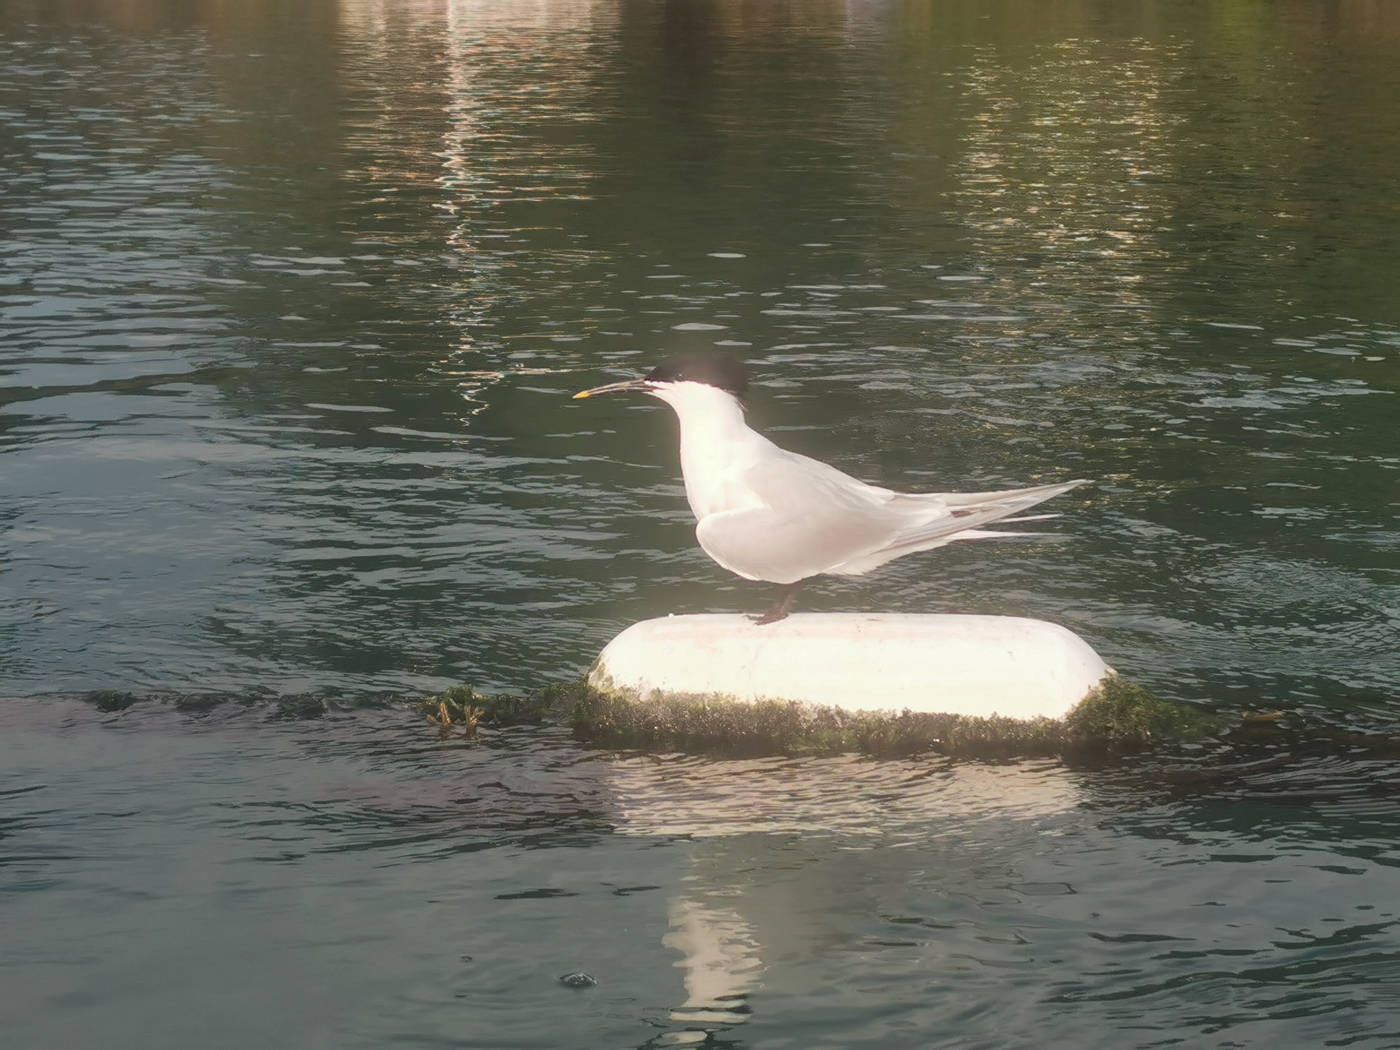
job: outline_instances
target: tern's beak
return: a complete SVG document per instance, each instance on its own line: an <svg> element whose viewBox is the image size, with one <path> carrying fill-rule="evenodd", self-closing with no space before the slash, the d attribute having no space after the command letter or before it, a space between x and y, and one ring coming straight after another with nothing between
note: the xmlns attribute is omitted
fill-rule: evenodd
<svg viewBox="0 0 1400 1050"><path fill-rule="evenodd" d="M651 383L647 379L639 378L605 385L581 391L573 395L573 399L581 399L603 394L630 391L647 391L651 389Z"/></svg>

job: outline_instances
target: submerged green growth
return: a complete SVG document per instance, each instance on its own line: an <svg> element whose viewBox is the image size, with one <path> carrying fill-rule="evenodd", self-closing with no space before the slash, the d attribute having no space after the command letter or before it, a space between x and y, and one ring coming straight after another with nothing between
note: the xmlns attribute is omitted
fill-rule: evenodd
<svg viewBox="0 0 1400 1050"><path fill-rule="evenodd" d="M114 690L100 690L87 694L86 698L101 712L108 713L123 711L137 703L139 699L135 694Z"/></svg>
<svg viewBox="0 0 1400 1050"><path fill-rule="evenodd" d="M1195 737L1220 727L1210 715L1188 705L1161 700L1143 688L1110 675L1063 720L1043 718L1032 720L905 711L859 712L782 700L747 701L716 696L674 695L641 698L628 692L595 689L582 680L550 686L523 696L481 694L463 685L419 702L423 715L447 732L458 730L474 736L475 727L552 722L569 725L578 739L607 746L741 755L858 752L886 758L926 753L994 759L1137 750L1156 742Z"/></svg>
<svg viewBox="0 0 1400 1050"><path fill-rule="evenodd" d="M72 695L105 713L121 713L139 705L162 705L186 715L203 716L230 705L257 712L270 720L312 720L340 712L364 708L376 708L400 704L404 698L387 694L289 693L280 695L265 691L236 692L232 691L187 692L161 691L140 694L114 690L100 690Z"/></svg>
<svg viewBox="0 0 1400 1050"><path fill-rule="evenodd" d="M1066 748L1095 747L1113 750L1130 750L1143 747L1155 741L1178 741L1195 739L1227 729L1229 722L1220 715L1198 706L1161 699L1143 687L1126 681L1115 673L1107 676L1067 714L1063 722Z"/></svg>

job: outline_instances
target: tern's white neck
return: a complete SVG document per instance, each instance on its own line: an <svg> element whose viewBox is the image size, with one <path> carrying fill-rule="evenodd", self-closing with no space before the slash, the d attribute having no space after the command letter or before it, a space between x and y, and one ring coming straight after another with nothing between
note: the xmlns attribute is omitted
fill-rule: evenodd
<svg viewBox="0 0 1400 1050"><path fill-rule="evenodd" d="M738 505L733 473L749 464L757 445L767 441L747 426L742 405L734 395L707 384L685 381L658 385L650 393L671 405L679 419L681 464L688 500L697 519Z"/></svg>

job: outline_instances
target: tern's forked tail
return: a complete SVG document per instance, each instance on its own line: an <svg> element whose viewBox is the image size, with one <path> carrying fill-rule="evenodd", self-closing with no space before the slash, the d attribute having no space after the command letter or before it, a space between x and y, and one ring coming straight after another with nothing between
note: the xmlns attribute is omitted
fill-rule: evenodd
<svg viewBox="0 0 1400 1050"><path fill-rule="evenodd" d="M922 520L911 513L911 523L899 531L888 544L858 556L829 571L839 574L861 574L903 555L934 548L956 540L1013 537L1033 534L988 530L981 527L996 522L1045 520L1057 514L1017 516L1022 512L1084 483L1088 479L1077 479L1069 482L1011 490L965 493L914 494L897 496L895 502L904 503L912 513L926 506L929 515Z"/></svg>

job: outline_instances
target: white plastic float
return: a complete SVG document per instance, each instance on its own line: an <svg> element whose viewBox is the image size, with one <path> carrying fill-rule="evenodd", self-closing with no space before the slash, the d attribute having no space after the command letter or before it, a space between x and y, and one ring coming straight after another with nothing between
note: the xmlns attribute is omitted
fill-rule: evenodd
<svg viewBox="0 0 1400 1050"><path fill-rule="evenodd" d="M1019 718L1062 717L1112 671L1086 641L1062 626L1028 618L975 615L806 613L759 627L739 614L680 615L641 621L626 629L605 647L589 676L589 685L606 692L627 692L648 699L656 694L792 700L852 710L894 710Z"/></svg>

